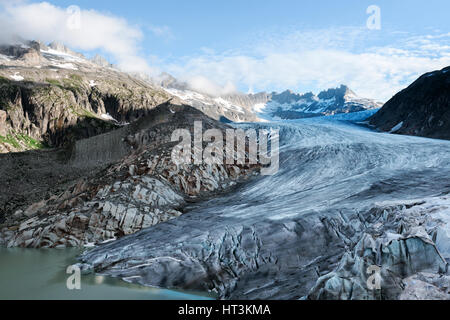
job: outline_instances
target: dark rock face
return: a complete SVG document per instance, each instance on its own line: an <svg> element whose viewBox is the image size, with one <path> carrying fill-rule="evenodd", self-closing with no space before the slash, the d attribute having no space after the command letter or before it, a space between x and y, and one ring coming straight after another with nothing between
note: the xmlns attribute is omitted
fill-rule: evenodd
<svg viewBox="0 0 450 320"><path fill-rule="evenodd" d="M370 118L370 124L383 131L390 131L398 134L413 135L433 138L450 139L450 66L441 70L425 74L407 88L400 92L387 102L380 111Z"/></svg>
<svg viewBox="0 0 450 320"><path fill-rule="evenodd" d="M57 147L69 144L76 140L91 137L114 129L121 123L126 123L134 121L145 115L156 106L169 100L170 96L164 92L143 84L136 84L125 78L117 81L111 80L96 84L96 86L90 86L87 79L74 74L61 81L51 81L46 83L34 82L23 83L6 79L0 79L0 110L3 116L0 120L2 126L0 130L9 134L21 133L40 141L44 141L48 146ZM20 148L12 148L9 144L4 151L21 151ZM112 118L103 118L109 114Z"/></svg>

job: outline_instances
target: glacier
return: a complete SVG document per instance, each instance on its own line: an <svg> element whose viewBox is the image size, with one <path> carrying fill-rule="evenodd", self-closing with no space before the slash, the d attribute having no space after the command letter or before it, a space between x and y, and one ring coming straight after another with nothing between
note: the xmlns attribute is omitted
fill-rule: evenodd
<svg viewBox="0 0 450 320"><path fill-rule="evenodd" d="M447 263L450 258L449 240L450 188L450 141L446 141L376 132L361 124L375 109L358 113L299 120L233 124L237 127L272 128L280 129L280 169L276 175L255 178L221 197L191 204L183 216L87 251L80 258L80 265L84 270L121 278L134 283L157 287L213 291L222 299L396 299L415 297L427 287L432 296L448 298L448 284ZM366 286L367 276L364 271L371 263L382 268L382 290L370 291Z"/></svg>

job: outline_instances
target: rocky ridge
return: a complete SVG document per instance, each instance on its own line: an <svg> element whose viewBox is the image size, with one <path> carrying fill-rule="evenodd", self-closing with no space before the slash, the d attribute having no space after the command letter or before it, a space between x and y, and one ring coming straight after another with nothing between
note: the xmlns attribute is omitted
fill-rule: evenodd
<svg viewBox="0 0 450 320"><path fill-rule="evenodd" d="M202 121L205 128L217 128L225 130L226 126L206 117L201 113L188 106L170 104L156 108L139 121L121 129L86 140L78 141L67 166L74 167L85 166L90 163L86 157L95 157L111 148L108 141L112 140L117 144L123 144L115 147L123 152L114 156L119 160L115 162L113 157L95 159L106 164L106 160L114 163L105 169L101 169L94 177L78 179L68 188L62 192L18 210L8 216L1 232L0 239L8 247L21 247L46 248L91 245L113 240L151 226L181 216L186 202L197 201L203 197L212 196L235 185L239 180L247 178L258 172L258 165L195 165L173 164L171 157L171 149L177 144L170 141L171 132L178 128L193 128L193 121Z"/></svg>
<svg viewBox="0 0 450 320"><path fill-rule="evenodd" d="M288 90L281 93L273 93L267 102L257 105L257 109L263 114L267 116L282 119L291 119L308 118L322 116L328 116L337 114L357 112L368 110L376 109L381 107L381 103L375 101L370 99L362 98L355 94L351 89L344 85L339 87L330 89L323 91L316 95L311 92L303 94L298 94Z"/></svg>
<svg viewBox="0 0 450 320"><path fill-rule="evenodd" d="M316 95L311 92L303 94L296 93L290 90L279 93L275 92L270 93L262 92L254 94L244 94L240 93L228 94L216 97L204 93L196 92L190 88L187 83L181 82L168 74L163 74L157 83L163 87L170 93L176 96L206 113L210 110L214 109L218 110L213 117L219 120L221 115L233 121L253 121L263 119L269 120L274 119L295 119L334 115L336 114L356 112L380 108L382 104L373 100L359 97L345 85L323 91Z"/></svg>
<svg viewBox="0 0 450 320"><path fill-rule="evenodd" d="M23 41L18 45L0 45L0 153L15 152L46 147L58 147L68 145L77 140L101 134L145 116L151 109L170 100L181 100L147 76L135 74L127 74L116 69L99 55L90 60L68 48L62 43L54 42L48 45L35 41ZM250 111L237 106L232 106L226 101L212 101L205 103L198 103L186 98L185 103L189 104L216 120L254 121L258 118Z"/></svg>
<svg viewBox="0 0 450 320"><path fill-rule="evenodd" d="M113 69L99 66L77 55L64 46L53 44L48 48L37 42L30 42L28 46L7 46L0 49L1 54L0 65L0 153L38 149L44 147L59 147L69 145L79 139L86 138L109 131L127 123L132 122L147 114L153 108L174 98L160 88ZM37 55L39 59L28 60L28 55Z"/></svg>
<svg viewBox="0 0 450 320"><path fill-rule="evenodd" d="M414 135L433 138L446 139L450 139L450 66L444 69L424 74L407 88L398 93L383 106L384 107L369 119L371 125L380 130L398 134Z"/></svg>

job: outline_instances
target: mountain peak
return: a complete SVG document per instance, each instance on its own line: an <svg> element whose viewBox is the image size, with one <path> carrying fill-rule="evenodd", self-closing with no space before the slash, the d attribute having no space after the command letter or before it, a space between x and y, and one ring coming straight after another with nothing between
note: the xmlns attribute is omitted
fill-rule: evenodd
<svg viewBox="0 0 450 320"><path fill-rule="evenodd" d="M60 52L64 53L81 58L85 58L83 54L76 52L70 49L63 43L59 41L53 41L47 46L51 49Z"/></svg>
<svg viewBox="0 0 450 320"><path fill-rule="evenodd" d="M318 96L321 99L330 99L334 97L337 98L343 98L347 96L356 96L356 95L348 86L341 84L339 87L335 88L331 88L327 90L320 92Z"/></svg>
<svg viewBox="0 0 450 320"><path fill-rule="evenodd" d="M353 96L357 96L355 92L348 87L348 86L341 84L340 88L338 89L343 92L345 96L349 95Z"/></svg>
<svg viewBox="0 0 450 320"><path fill-rule="evenodd" d="M62 42L58 41L53 41L47 46L50 48L54 50L62 52L66 52L68 49Z"/></svg>
<svg viewBox="0 0 450 320"><path fill-rule="evenodd" d="M282 93L273 93L270 97L264 108L258 107L258 110L264 110L264 113L270 117L275 117L283 119L293 119L332 115L339 113L345 113L356 112L379 108L380 104L371 100L358 97L348 86L341 84L339 87L327 89L316 95L311 92L303 94L294 93L290 90L283 91Z"/></svg>
<svg viewBox="0 0 450 320"><path fill-rule="evenodd" d="M450 66L443 69L426 73L421 76L409 86L398 93L388 101L384 105L381 110L369 119L371 124L380 130L398 134L414 135L432 138L446 139L450 140L450 116L448 112L450 104Z"/></svg>
<svg viewBox="0 0 450 320"><path fill-rule="evenodd" d="M94 63L102 67L111 67L112 65L102 56L98 54L97 54L90 60Z"/></svg>

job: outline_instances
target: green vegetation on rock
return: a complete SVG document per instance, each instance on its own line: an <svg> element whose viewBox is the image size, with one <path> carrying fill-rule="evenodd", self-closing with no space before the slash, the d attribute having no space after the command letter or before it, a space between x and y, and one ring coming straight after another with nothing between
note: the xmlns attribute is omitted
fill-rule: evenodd
<svg viewBox="0 0 450 320"><path fill-rule="evenodd" d="M27 149L25 150L36 149L41 149L46 148L45 144L25 134L17 133L19 134L7 134L6 137L0 135L0 143L5 143L10 145L16 149L20 150Z"/></svg>
<svg viewBox="0 0 450 320"><path fill-rule="evenodd" d="M46 147L43 143L27 135L23 134L18 134L16 135L17 139L18 139L25 143L27 147L28 147L31 149L42 149Z"/></svg>
<svg viewBox="0 0 450 320"><path fill-rule="evenodd" d="M20 144L13 135L9 134L7 134L6 137L2 136L0 136L0 143L5 143L9 144L15 148L17 149L21 149L21 145Z"/></svg>
<svg viewBox="0 0 450 320"><path fill-rule="evenodd" d="M59 81L55 79L53 79L47 78L46 81L47 82L50 84L60 87L61 87L61 85Z"/></svg>
<svg viewBox="0 0 450 320"><path fill-rule="evenodd" d="M91 112L87 110L82 108L78 108L71 106L69 108L72 113L79 117L88 118L93 118L98 119L98 116Z"/></svg>

